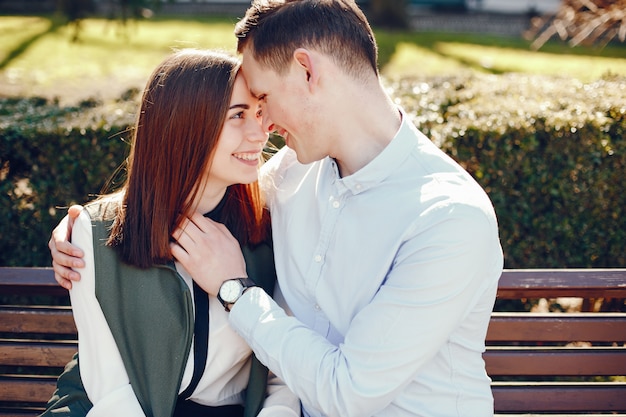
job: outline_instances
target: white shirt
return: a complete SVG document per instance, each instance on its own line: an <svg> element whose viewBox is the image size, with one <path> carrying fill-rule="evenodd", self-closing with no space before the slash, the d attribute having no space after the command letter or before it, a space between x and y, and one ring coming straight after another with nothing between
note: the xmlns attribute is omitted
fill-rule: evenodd
<svg viewBox="0 0 626 417"><path fill-rule="evenodd" d="M84 209L73 227L72 242L85 251L85 268L77 269L81 274L81 280L73 283L70 293L74 318L78 331L81 380L94 407L88 413L89 417L120 415L126 417L145 416L132 388L118 349L95 294L94 254L91 221ZM227 322L227 314L219 301L214 297L209 298L209 339L206 369L190 399L200 404L215 406L231 404L243 404L243 393L248 383L251 349L233 330ZM278 378L270 378L268 385L268 396L258 417L279 416L290 417L299 416L299 401ZM179 393L185 390L192 378L194 362L194 352L192 346L184 372ZM190 276L177 262L176 269L190 288L193 284Z"/></svg>
<svg viewBox="0 0 626 417"><path fill-rule="evenodd" d="M493 416L493 400L482 356L484 341L503 263L495 213L488 197L471 176L416 129L404 114L402 125L391 143L370 163L354 174L340 179L335 161L329 158L307 165L298 164L293 150L283 149L263 166L262 183L271 209L275 255L279 286L295 318L288 315L259 288L247 291L234 307L229 318L233 326L246 339L262 362L279 375L302 401L305 415L317 417L383 416L476 417Z"/></svg>

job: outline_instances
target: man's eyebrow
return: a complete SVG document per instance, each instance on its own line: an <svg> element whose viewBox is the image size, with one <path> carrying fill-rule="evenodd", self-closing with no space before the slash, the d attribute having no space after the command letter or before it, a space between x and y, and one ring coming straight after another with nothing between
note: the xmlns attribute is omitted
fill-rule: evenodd
<svg viewBox="0 0 626 417"><path fill-rule="evenodd" d="M229 107L229 110L240 108L246 110L250 108L251 107L247 104L234 104Z"/></svg>

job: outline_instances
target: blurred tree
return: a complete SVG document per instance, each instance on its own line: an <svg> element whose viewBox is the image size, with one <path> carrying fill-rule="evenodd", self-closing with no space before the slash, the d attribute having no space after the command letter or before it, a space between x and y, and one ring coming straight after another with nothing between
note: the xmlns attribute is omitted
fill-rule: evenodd
<svg viewBox="0 0 626 417"><path fill-rule="evenodd" d="M562 41L569 40L571 46L582 44L593 44L604 46L616 38L623 43L626 39L626 0L562 0L558 10L554 15L532 18L531 27L526 33L527 39L534 39L531 47L536 50L545 44L553 35L558 35Z"/></svg>
<svg viewBox="0 0 626 417"><path fill-rule="evenodd" d="M109 19L118 23L118 34L127 36L127 28L128 22L135 19L152 17L152 9L157 8L160 4L160 0L57 0L57 9L67 20L67 25L73 28L71 38L72 42L76 42L80 40L80 33L82 29L82 23L83 19L96 14L104 14Z"/></svg>
<svg viewBox="0 0 626 417"><path fill-rule="evenodd" d="M108 0L108 9L107 13L110 20L116 22L116 31L119 36L128 37L128 24L136 19L149 18L153 16L153 9L157 8L160 4L159 0Z"/></svg>
<svg viewBox="0 0 626 417"><path fill-rule="evenodd" d="M82 27L82 20L96 11L96 6L94 0L58 0L57 5L57 9L67 20L67 24L73 29L71 37L72 42L76 42L79 40Z"/></svg>
<svg viewBox="0 0 626 417"><path fill-rule="evenodd" d="M369 18L373 25L379 26L379 27L403 29L408 27L408 20L406 10L407 0L370 0L369 8L370 14Z"/></svg>

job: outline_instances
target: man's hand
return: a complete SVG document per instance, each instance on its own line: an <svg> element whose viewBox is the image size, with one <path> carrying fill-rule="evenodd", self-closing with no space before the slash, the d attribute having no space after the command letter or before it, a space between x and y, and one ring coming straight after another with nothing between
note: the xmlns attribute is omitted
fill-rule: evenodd
<svg viewBox="0 0 626 417"><path fill-rule="evenodd" d="M192 217L185 219L179 228L174 231L173 238L177 241L170 244L172 254L182 265L197 283L210 295L217 295L221 284L228 279L243 277L247 277L245 262L238 242L224 225L206 218L199 213L194 213Z"/></svg>
<svg viewBox="0 0 626 417"><path fill-rule="evenodd" d="M82 258L84 255L83 251L70 243L72 228L83 207L79 205L69 207L68 216L64 218L54 230L48 244L53 260L52 264L56 281L63 287L69 290L72 286L72 281L76 281L80 280L80 274L71 268L80 268L84 267L84 262Z"/></svg>

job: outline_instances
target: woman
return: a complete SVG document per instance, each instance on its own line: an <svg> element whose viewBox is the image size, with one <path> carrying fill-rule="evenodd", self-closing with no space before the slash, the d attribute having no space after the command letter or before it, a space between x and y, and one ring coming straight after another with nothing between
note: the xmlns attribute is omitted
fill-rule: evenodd
<svg viewBox="0 0 626 417"><path fill-rule="evenodd" d="M185 216L198 212L224 223L239 242L246 253L249 277L271 291L275 277L269 233L269 217L261 200L257 182L257 171L268 134L261 128L259 102L250 93L235 58L218 52L183 50L165 59L154 71L143 94L128 164L127 180L120 191L102 197L87 206L75 223L72 232L72 242L85 251L85 267L80 270L82 280L73 285L70 294L79 337L80 378L76 378L78 367L71 363L58 381L57 391L44 415L134 416L255 416L299 416L299 403L283 384L266 384L267 369L251 358L251 350L228 325L226 312L219 302L196 286L187 272L170 258L170 237ZM269 275L271 282L262 282Z"/></svg>

